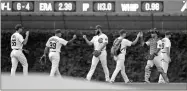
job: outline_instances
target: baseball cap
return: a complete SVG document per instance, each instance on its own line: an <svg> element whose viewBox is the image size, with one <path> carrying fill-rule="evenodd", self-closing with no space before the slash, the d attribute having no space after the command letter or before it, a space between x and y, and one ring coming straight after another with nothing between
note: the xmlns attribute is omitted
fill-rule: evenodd
<svg viewBox="0 0 187 91"><path fill-rule="evenodd" d="M97 29L101 29L103 27L100 25L96 25L95 29L96 28Z"/></svg>
<svg viewBox="0 0 187 91"><path fill-rule="evenodd" d="M55 34L61 33L61 30L60 29L56 29L55 32Z"/></svg>
<svg viewBox="0 0 187 91"><path fill-rule="evenodd" d="M21 24L17 24L15 27L16 31L17 30L20 28L24 29L24 28Z"/></svg>

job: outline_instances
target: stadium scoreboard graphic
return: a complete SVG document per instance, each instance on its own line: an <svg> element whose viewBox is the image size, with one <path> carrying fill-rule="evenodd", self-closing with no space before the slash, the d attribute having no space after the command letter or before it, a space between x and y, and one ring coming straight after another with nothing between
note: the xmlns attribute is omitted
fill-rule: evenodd
<svg viewBox="0 0 187 91"><path fill-rule="evenodd" d="M187 1L177 1L179 0L173 1L132 1L126 0L128 1L123 0L119 0L111 1L113 0L105 1L92 1L86 0L82 1L80 0L72 1L74 0L64 1L55 0L53 1L30 1L26 0L20 1L16 0L11 1L3 0L5 1L1 1L1 11L4 12L112 12L116 13L135 12L173 12L182 13L187 11Z"/></svg>

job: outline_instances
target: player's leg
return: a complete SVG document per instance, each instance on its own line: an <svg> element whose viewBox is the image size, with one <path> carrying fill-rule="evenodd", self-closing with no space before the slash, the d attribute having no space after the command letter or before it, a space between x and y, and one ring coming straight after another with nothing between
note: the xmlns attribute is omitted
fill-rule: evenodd
<svg viewBox="0 0 187 91"><path fill-rule="evenodd" d="M164 83L165 82L161 74L159 75L159 79L158 83ZM164 65L163 59L161 64L163 68L163 63Z"/></svg>
<svg viewBox="0 0 187 91"><path fill-rule="evenodd" d="M87 75L86 79L90 81L92 76L95 71L97 65L99 61L99 58L94 56L93 55L92 60L91 67Z"/></svg>
<svg viewBox="0 0 187 91"><path fill-rule="evenodd" d="M110 82L114 82L117 75L122 68L122 64L124 64L125 56L124 54L119 54L116 58L116 67L112 75Z"/></svg>
<svg viewBox="0 0 187 91"><path fill-rule="evenodd" d="M48 56L49 56L49 59L52 65L51 67L50 76L54 76L55 74L55 68L54 70L52 62L53 60L53 53L51 51Z"/></svg>
<svg viewBox="0 0 187 91"><path fill-rule="evenodd" d="M52 78L55 74L58 68L59 62L60 61L59 58L59 53L51 52L49 54L49 59L50 59L52 64L51 69L50 75Z"/></svg>
<svg viewBox="0 0 187 91"><path fill-rule="evenodd" d="M122 66L121 71L121 73L123 78L125 82L125 83L129 83L130 81L128 78L128 77L125 71L125 66L123 61L121 68Z"/></svg>
<svg viewBox="0 0 187 91"><path fill-rule="evenodd" d="M167 55L163 54L162 53L163 57L162 64L161 64L163 69L166 74L168 69L170 59ZM161 83L165 83L165 82L161 74L159 76L159 81L157 82Z"/></svg>
<svg viewBox="0 0 187 91"><path fill-rule="evenodd" d="M149 80L151 73L151 69L153 66L153 61L152 60L148 60L145 68L145 73L144 78L145 82L149 83L150 81Z"/></svg>
<svg viewBox="0 0 187 91"><path fill-rule="evenodd" d="M18 59L22 65L23 69L23 75L26 76L28 75L28 63L26 58L24 54L23 54L20 50L18 54L20 55L16 57L18 58Z"/></svg>
<svg viewBox="0 0 187 91"><path fill-rule="evenodd" d="M103 51L101 55L99 57L100 60L105 74L105 80L108 81L110 80L109 75L109 71L107 65L107 55L106 51Z"/></svg>
<svg viewBox="0 0 187 91"><path fill-rule="evenodd" d="M14 52L12 50L11 55L11 61L12 65L11 70L11 76L15 76L16 68L17 70L18 61L16 57L14 56Z"/></svg>
<svg viewBox="0 0 187 91"><path fill-rule="evenodd" d="M60 55L59 52L56 56L56 59L54 59L58 62L57 65L56 76L61 76L59 69L59 63L60 59Z"/></svg>
<svg viewBox="0 0 187 91"><path fill-rule="evenodd" d="M165 74L164 70L162 66L162 61L161 63L162 58L158 56L156 57L155 57L153 61L155 65L156 66L158 71L162 76L164 80L164 81L168 83L169 81L169 80L166 73Z"/></svg>
<svg viewBox="0 0 187 91"><path fill-rule="evenodd" d="M163 60L162 61L162 67L165 73L167 73L168 67L168 63ZM161 74L159 76L159 81L157 82L161 83L165 83L165 82Z"/></svg>
<svg viewBox="0 0 187 91"><path fill-rule="evenodd" d="M57 76L61 76L59 69L60 68L57 68L56 75Z"/></svg>
<svg viewBox="0 0 187 91"><path fill-rule="evenodd" d="M117 75L121 69L122 67L121 66L122 62L125 62L122 60L116 60L116 67L111 77L110 82L114 82Z"/></svg>
<svg viewBox="0 0 187 91"><path fill-rule="evenodd" d="M160 65L163 69L163 63L164 65L163 60L163 53L162 55L161 51L155 59L156 60L161 60L157 62L160 62ZM158 83L164 83L164 80L161 74L159 75L159 79ZM156 65L158 65L157 63Z"/></svg>

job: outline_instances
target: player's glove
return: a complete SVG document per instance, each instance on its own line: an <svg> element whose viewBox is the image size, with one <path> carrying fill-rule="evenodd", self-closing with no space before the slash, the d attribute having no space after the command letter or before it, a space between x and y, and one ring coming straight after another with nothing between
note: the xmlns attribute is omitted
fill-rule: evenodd
<svg viewBox="0 0 187 91"><path fill-rule="evenodd" d="M97 57L101 54L101 51L95 50L94 50L93 54L96 58Z"/></svg>
<svg viewBox="0 0 187 91"><path fill-rule="evenodd" d="M41 65L47 64L46 63L46 55L42 55L44 56L41 56L39 61Z"/></svg>
<svg viewBox="0 0 187 91"><path fill-rule="evenodd" d="M155 56L157 56L155 52L154 54L150 54L145 58L148 60L153 60Z"/></svg>

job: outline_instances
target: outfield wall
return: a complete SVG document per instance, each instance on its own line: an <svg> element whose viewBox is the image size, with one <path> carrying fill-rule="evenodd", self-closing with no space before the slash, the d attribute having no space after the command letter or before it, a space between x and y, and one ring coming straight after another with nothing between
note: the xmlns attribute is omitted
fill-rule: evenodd
<svg viewBox="0 0 187 91"><path fill-rule="evenodd" d="M0 18L2 19L1 23L2 29L13 29L16 24L19 23L23 24L25 28L34 29L54 29L58 28L65 29L72 29L87 30L92 29L95 25L99 24L103 26L104 29L112 30L119 29L123 28L131 30L136 30L149 29L153 27L155 27L158 29L177 30L187 30L187 17L185 16L127 16L129 15L125 16L64 16L66 15L58 16L46 16L40 16L22 15L23 16L17 15L4 15Z"/></svg>

